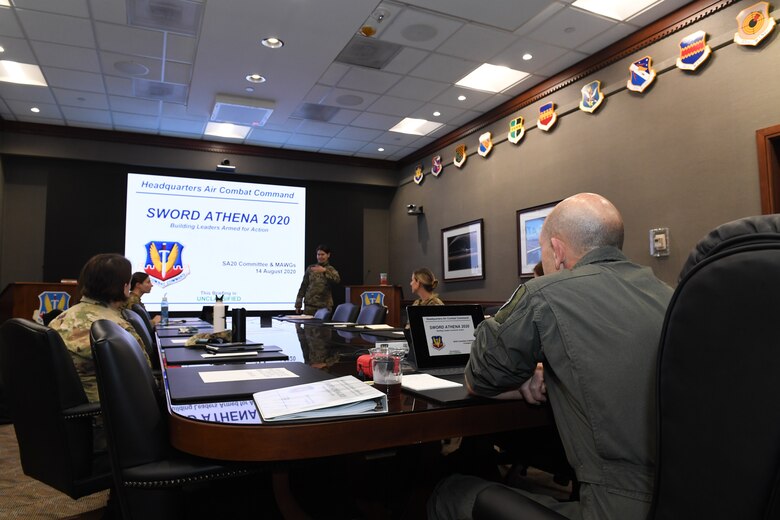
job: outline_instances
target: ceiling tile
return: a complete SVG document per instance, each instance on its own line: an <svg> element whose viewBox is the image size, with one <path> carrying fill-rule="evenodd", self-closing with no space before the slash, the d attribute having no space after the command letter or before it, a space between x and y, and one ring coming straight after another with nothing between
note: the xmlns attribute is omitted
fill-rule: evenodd
<svg viewBox="0 0 780 520"><path fill-rule="evenodd" d="M52 92L59 103L63 107L68 106L78 108L84 108L108 110L109 106L107 96L103 94L56 88L52 88Z"/></svg>
<svg viewBox="0 0 780 520"><path fill-rule="evenodd" d="M49 86L74 89L102 93L105 91L103 83L103 77L98 74L51 67L43 67L43 72Z"/></svg>
<svg viewBox="0 0 780 520"><path fill-rule="evenodd" d="M545 67L539 70L538 73L543 76L552 76L557 73L562 71L571 66L585 59L588 55L587 54L571 51L562 56L562 57L552 62Z"/></svg>
<svg viewBox="0 0 780 520"><path fill-rule="evenodd" d="M409 117L424 119L437 122L448 123L455 118L456 118L465 111L463 109L455 108L450 106L440 105L432 103L428 103L410 114ZM441 116L434 116L433 112L439 111Z"/></svg>
<svg viewBox="0 0 780 520"><path fill-rule="evenodd" d="M30 115L18 116L17 119L19 121L38 124L51 125L63 125L65 121L61 118L54 117L50 118L42 117L36 117L36 114L30 113Z"/></svg>
<svg viewBox="0 0 780 520"><path fill-rule="evenodd" d="M534 73L551 62L566 53L567 49L533 40L524 37L495 57L492 64L505 66L530 73ZM532 56L531 60L523 60L522 56L529 52Z"/></svg>
<svg viewBox="0 0 780 520"><path fill-rule="evenodd" d="M3 54L3 59L15 61L28 64L37 63L31 45L26 40L17 38L3 37L0 42L5 50ZM0 20L3 16L2 11L0 11Z"/></svg>
<svg viewBox="0 0 780 520"><path fill-rule="evenodd" d="M165 65L165 72L163 82L183 84L189 84L192 78L192 68L189 64L167 61Z"/></svg>
<svg viewBox="0 0 780 520"><path fill-rule="evenodd" d="M56 102L49 89L42 87L35 87L31 88L28 86L4 82L0 82L0 95L7 103L13 100L46 103L54 103Z"/></svg>
<svg viewBox="0 0 780 520"><path fill-rule="evenodd" d="M396 145L385 144L381 145L376 143L369 143L364 146L359 152L362 154L368 154L374 157L379 158L386 158L401 149L401 147ZM385 149L381 152L377 150L380 147Z"/></svg>
<svg viewBox="0 0 780 520"><path fill-rule="evenodd" d="M331 150L337 150L355 152L361 149L365 145L365 141L360 141L347 139L337 138L333 138L321 148Z"/></svg>
<svg viewBox="0 0 780 520"><path fill-rule="evenodd" d="M480 63L488 63L496 64L490 59L495 55L505 49L518 38L511 33L502 32L475 24L466 24L438 48L436 52L474 61Z"/></svg>
<svg viewBox="0 0 780 520"><path fill-rule="evenodd" d="M98 46L101 50L119 53L119 54L134 55L156 58L162 58L164 36L163 32L142 29L121 25L98 22L95 26L96 36Z"/></svg>
<svg viewBox="0 0 780 520"><path fill-rule="evenodd" d="M434 103L450 106L466 110L471 109L491 96L490 93L462 88L463 87L452 86L434 99ZM461 95L466 96L466 100L461 101L457 99Z"/></svg>
<svg viewBox="0 0 780 520"><path fill-rule="evenodd" d="M360 113L359 111L353 110L342 109L330 120L331 123L336 124L341 124L345 125L350 124Z"/></svg>
<svg viewBox="0 0 780 520"><path fill-rule="evenodd" d="M589 54L594 53L623 38L631 34L636 31L636 28L626 24L620 23L618 24L581 45L578 50Z"/></svg>
<svg viewBox="0 0 780 520"><path fill-rule="evenodd" d="M438 54L432 54L410 73L410 75L427 79L441 81L448 83L453 84L461 79L478 67L481 63Z"/></svg>
<svg viewBox="0 0 780 520"><path fill-rule="evenodd" d="M185 119L163 118L160 123L160 131L181 133L180 134L202 135L205 130L206 124L205 122L201 122Z"/></svg>
<svg viewBox="0 0 780 520"><path fill-rule="evenodd" d="M93 47L95 43L91 24L89 20L82 18L33 11L17 10L17 14L28 38L34 40L86 47Z"/></svg>
<svg viewBox="0 0 780 520"><path fill-rule="evenodd" d="M257 128L251 130L246 140L247 142L267 144L281 144L287 141L293 134L286 132L273 131Z"/></svg>
<svg viewBox="0 0 780 520"><path fill-rule="evenodd" d="M423 101L429 101L442 92L451 86L446 83L417 78L406 77L387 92L388 95L409 99Z"/></svg>
<svg viewBox="0 0 780 520"><path fill-rule="evenodd" d="M574 50L586 42L615 25L616 21L611 21L571 7L567 8L559 12L529 34L530 38L550 44L564 47Z"/></svg>
<svg viewBox="0 0 780 520"><path fill-rule="evenodd" d="M0 35L21 38L25 36L11 8L7 7L0 7Z"/></svg>
<svg viewBox="0 0 780 520"><path fill-rule="evenodd" d="M166 59L177 62L190 64L194 63L197 47L198 40L192 37L170 33L168 33L166 43Z"/></svg>
<svg viewBox="0 0 780 520"><path fill-rule="evenodd" d="M402 74L406 74L419 64L424 59L430 54L429 52L408 47L404 47L399 53L383 70L390 72Z"/></svg>
<svg viewBox="0 0 780 520"><path fill-rule="evenodd" d="M89 12L86 0L70 0L64 1L62 0L54 2L50 0L14 0L13 5L19 9L26 9L44 11L51 13L55 13L85 18L89 18Z"/></svg>
<svg viewBox="0 0 780 520"><path fill-rule="evenodd" d="M418 140L420 136L387 131L374 140L376 143L385 144L401 147L409 146L412 143Z"/></svg>
<svg viewBox="0 0 780 520"><path fill-rule="evenodd" d="M130 78L124 78L113 76L105 76L105 82L106 90L108 94L131 97L134 95L132 79Z"/></svg>
<svg viewBox="0 0 780 520"><path fill-rule="evenodd" d="M395 116L399 116L403 117L408 115L419 108L423 103L419 101L409 100L388 96L384 96L380 98L367 109L369 112Z"/></svg>
<svg viewBox="0 0 780 520"><path fill-rule="evenodd" d="M137 114L158 116L161 110L160 101L156 101L118 96L109 96L109 102L112 110L117 111Z"/></svg>
<svg viewBox="0 0 780 520"><path fill-rule="evenodd" d="M351 66L338 62L333 62L319 79L318 83L323 85L334 86L340 81L349 70Z"/></svg>
<svg viewBox="0 0 780 520"><path fill-rule="evenodd" d="M100 110L87 108L69 107L62 107L62 111L65 118L68 123L77 122L92 122L100 124L111 125L112 121L110 112L106 110Z"/></svg>
<svg viewBox="0 0 780 520"><path fill-rule="evenodd" d="M158 59L138 56L125 55L109 52L100 52L99 57L103 72L108 75L114 76L133 77L142 77L149 80L160 81L162 72L162 61ZM128 74L117 68L118 64L129 63L144 65L149 71L146 75L134 76Z"/></svg>
<svg viewBox="0 0 780 520"><path fill-rule="evenodd" d="M90 10L95 20L119 24L125 24L127 21L127 14L124 1L89 0Z"/></svg>
<svg viewBox="0 0 780 520"><path fill-rule="evenodd" d="M346 108L354 110L363 110L379 98L378 94L317 85L309 91L304 101L308 102Z"/></svg>
<svg viewBox="0 0 780 520"><path fill-rule="evenodd" d="M422 49L432 50L436 48L448 38L463 24L458 21L443 15L437 15L423 11L407 8L400 13L391 20L391 25L385 29L380 38L382 40Z"/></svg>
<svg viewBox="0 0 780 520"><path fill-rule="evenodd" d="M364 128L352 127L347 127L337 134L336 137L347 139L351 139L364 141L371 141L383 134L383 131Z"/></svg>
<svg viewBox="0 0 780 520"><path fill-rule="evenodd" d="M326 144L331 140L331 137L324 136L304 135L292 135L285 144L285 147L289 147L289 145L296 146L302 146L314 148L320 148Z"/></svg>
<svg viewBox="0 0 780 520"><path fill-rule="evenodd" d="M403 119L400 117L366 113L364 112L352 122L352 126L376 129L381 130L389 130Z"/></svg>
<svg viewBox="0 0 780 520"><path fill-rule="evenodd" d="M69 121L67 126L72 127L77 127L93 129L108 130L114 130L113 124L106 124L95 122L87 122L73 121Z"/></svg>
<svg viewBox="0 0 780 520"><path fill-rule="evenodd" d="M101 71L97 53L94 49L42 42L32 42L32 46L38 58L38 64L45 66L52 66L69 69L100 73Z"/></svg>
<svg viewBox="0 0 780 520"><path fill-rule="evenodd" d="M146 116L142 115L118 112L113 112L113 119L114 123L117 128L138 129L157 129L159 125L159 118L155 116Z"/></svg>
<svg viewBox="0 0 780 520"><path fill-rule="evenodd" d="M316 121L303 120L297 129L298 133L332 137L336 135L344 128L342 125L338 125Z"/></svg>
<svg viewBox="0 0 780 520"><path fill-rule="evenodd" d="M402 77L398 75L356 67L352 67L338 83L338 87L375 93L380 94L385 92L395 84Z"/></svg>
<svg viewBox="0 0 780 520"><path fill-rule="evenodd" d="M457 17L478 22L487 25L510 31L514 31L518 27L540 12L549 4L549 0L492 0L488 3L478 2L471 0L407 0L408 4L448 14Z"/></svg>
<svg viewBox="0 0 780 520"><path fill-rule="evenodd" d="M56 118L60 118L61 116L59 109L56 103L34 102L19 100L7 100L7 106L18 118L25 117ZM40 113L34 113L30 110L33 106L40 108Z"/></svg>

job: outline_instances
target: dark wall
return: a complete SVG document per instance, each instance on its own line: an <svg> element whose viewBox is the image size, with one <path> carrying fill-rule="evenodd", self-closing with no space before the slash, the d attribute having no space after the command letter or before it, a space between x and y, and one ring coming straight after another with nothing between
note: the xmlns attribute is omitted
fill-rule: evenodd
<svg viewBox="0 0 780 520"><path fill-rule="evenodd" d="M126 164L14 156L4 156L3 161L4 170L19 175L26 171L43 171L48 176L43 276L45 280L59 280L63 278L76 278L85 261L94 254L105 252L123 252L125 219L126 174L131 172L225 180L225 175L212 172L199 172L141 167ZM319 243L327 243L332 249L331 261L341 274L343 285L363 284L363 213L366 208L388 208L395 192L395 188L356 185L350 184L306 181L282 182L276 178L242 175L231 177L231 181L303 186L307 188L307 220L305 244L306 264L316 262L315 249ZM336 290L333 295L337 302L343 301L344 291Z"/></svg>

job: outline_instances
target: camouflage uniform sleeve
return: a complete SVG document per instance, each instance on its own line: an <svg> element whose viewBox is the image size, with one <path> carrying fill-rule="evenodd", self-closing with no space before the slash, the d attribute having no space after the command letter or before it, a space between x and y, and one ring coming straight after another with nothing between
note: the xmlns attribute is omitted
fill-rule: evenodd
<svg viewBox="0 0 780 520"><path fill-rule="evenodd" d="M338 272L332 265L327 265L324 273L323 274L330 284L334 285L339 284L341 280Z"/></svg>
<svg viewBox="0 0 780 520"><path fill-rule="evenodd" d="M298 292L296 297L295 308L301 308L303 299L309 284L309 266L307 266Z"/></svg>

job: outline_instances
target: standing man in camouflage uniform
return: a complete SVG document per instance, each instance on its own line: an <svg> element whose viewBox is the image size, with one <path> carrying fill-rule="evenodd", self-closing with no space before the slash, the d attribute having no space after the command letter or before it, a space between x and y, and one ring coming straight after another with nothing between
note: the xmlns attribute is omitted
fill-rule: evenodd
<svg viewBox="0 0 780 520"><path fill-rule="evenodd" d="M303 301L303 314L312 315L319 309L325 307L332 311L333 306L332 287L340 283L340 276L337 270L328 263L330 255L330 248L322 243L316 247L317 264L308 265L296 298L295 307L296 313L300 314Z"/></svg>
<svg viewBox="0 0 780 520"><path fill-rule="evenodd" d="M102 319L108 319L120 325L136 339L142 352L149 362L142 341L131 324L123 318L120 311L128 297L130 279L132 270L130 262L120 254L100 254L90 258L80 272L79 285L83 296L78 304L71 307L54 319L49 326L59 333L70 353L89 402L99 402L94 363L90 342L90 329L93 322Z"/></svg>

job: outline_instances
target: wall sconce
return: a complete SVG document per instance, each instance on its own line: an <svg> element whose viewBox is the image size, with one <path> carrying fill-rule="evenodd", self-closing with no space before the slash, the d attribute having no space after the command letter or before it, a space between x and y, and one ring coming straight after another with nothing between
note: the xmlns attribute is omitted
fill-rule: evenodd
<svg viewBox="0 0 780 520"><path fill-rule="evenodd" d="M423 214L423 206L419 206L419 207L414 204L409 204L406 206L407 210L407 215L416 215L418 216Z"/></svg>
<svg viewBox="0 0 780 520"><path fill-rule="evenodd" d="M216 166L216 171L221 172L235 172L236 168L236 166L231 165L229 160L228 159L224 159L221 163Z"/></svg>

